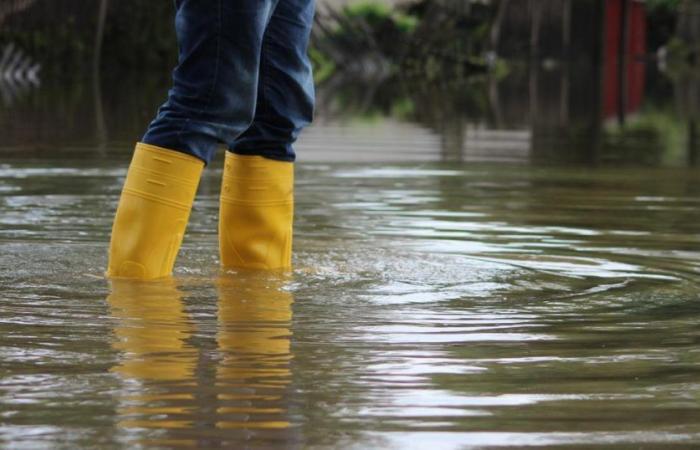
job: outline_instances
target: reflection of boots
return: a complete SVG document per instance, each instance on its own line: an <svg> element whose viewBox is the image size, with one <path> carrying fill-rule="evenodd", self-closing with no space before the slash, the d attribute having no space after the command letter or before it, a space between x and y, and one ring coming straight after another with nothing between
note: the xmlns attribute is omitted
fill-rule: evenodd
<svg viewBox="0 0 700 450"><path fill-rule="evenodd" d="M140 382L137 389L133 383L120 403L118 427L126 428L150 428L163 430L191 428L194 421L192 388L195 384L195 371L198 359L198 350L186 342L195 330L183 308L182 295L172 280L149 282L125 280L111 280L112 291L108 298L112 316L118 319L113 329L117 340L112 347L122 352L119 362L110 371L126 379Z"/></svg>
<svg viewBox="0 0 700 450"><path fill-rule="evenodd" d="M244 273L237 274L235 278L223 277L219 280L219 332L217 338L219 349L224 357L217 370L217 385L224 387L224 393L218 395L221 405L217 411L222 417L217 426L221 428L277 429L290 427L287 412L286 388L291 381L290 363L291 359L290 340L292 294L281 289L285 280L279 277L270 277L263 273Z"/></svg>
<svg viewBox="0 0 700 450"><path fill-rule="evenodd" d="M114 332L118 340L113 347L124 352L122 362L111 370L126 377L144 380L187 380L193 377L197 357L196 350L184 342L192 335L193 327L183 309L182 294L172 280L153 282L142 282L126 280L111 280L112 291L107 299L113 316L118 319Z"/></svg>
<svg viewBox="0 0 700 450"><path fill-rule="evenodd" d="M242 156L227 152L222 185L219 226L219 235L221 262L224 268L275 269L291 268L292 227L293 217L293 163L273 160L258 156Z"/></svg>
<svg viewBox="0 0 700 450"><path fill-rule="evenodd" d="M187 224L204 163L196 158L182 153L146 144L138 143L127 176L113 226L107 276L140 279L150 279L170 276Z"/></svg>

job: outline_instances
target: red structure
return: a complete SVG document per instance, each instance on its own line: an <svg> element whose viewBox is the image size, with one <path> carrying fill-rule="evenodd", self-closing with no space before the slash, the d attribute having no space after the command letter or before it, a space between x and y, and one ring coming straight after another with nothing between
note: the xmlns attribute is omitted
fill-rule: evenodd
<svg viewBox="0 0 700 450"><path fill-rule="evenodd" d="M643 59L646 52L646 12L644 2L640 0L606 0L605 5L604 30L604 46L603 109L604 119L617 117L622 123L626 115L638 110L643 100L645 80L645 65Z"/></svg>

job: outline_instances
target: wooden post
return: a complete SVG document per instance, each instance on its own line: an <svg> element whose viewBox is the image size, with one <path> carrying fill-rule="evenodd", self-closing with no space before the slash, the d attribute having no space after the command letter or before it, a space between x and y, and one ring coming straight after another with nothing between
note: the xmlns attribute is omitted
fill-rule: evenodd
<svg viewBox="0 0 700 450"><path fill-rule="evenodd" d="M571 47L571 21L572 7L571 0L563 0L562 11L562 59L567 60L571 58L570 45Z"/></svg>
<svg viewBox="0 0 700 450"><path fill-rule="evenodd" d="M95 40L94 46L93 63L92 85L95 105L95 127L97 138L99 152L104 152L107 140L107 129L102 101L101 84L101 58L105 24L108 6L108 0L100 0L97 13L97 18Z"/></svg>
<svg viewBox="0 0 700 450"><path fill-rule="evenodd" d="M617 57L618 73L618 90L619 94L618 101L618 121L621 126L625 125L626 112L628 101L627 94L628 82L627 70L628 66L629 46L629 27L630 11L629 4L630 0L621 0L620 31L618 53Z"/></svg>
<svg viewBox="0 0 700 450"><path fill-rule="evenodd" d="M536 59L539 54L539 48L540 32L543 9L543 4L545 0L532 0L530 4L531 14L531 26L530 49L530 56L532 60Z"/></svg>
<svg viewBox="0 0 700 450"><path fill-rule="evenodd" d="M104 33L104 28L106 19L108 4L108 0L100 0L100 3L98 7L97 14L95 38L93 60L93 65L96 70L99 70L99 65L101 61L101 57Z"/></svg>

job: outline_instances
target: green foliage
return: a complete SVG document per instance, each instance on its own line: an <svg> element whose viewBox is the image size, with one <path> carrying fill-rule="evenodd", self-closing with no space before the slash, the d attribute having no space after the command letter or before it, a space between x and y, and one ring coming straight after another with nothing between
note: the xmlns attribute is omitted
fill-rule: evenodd
<svg viewBox="0 0 700 450"><path fill-rule="evenodd" d="M409 33L414 30L418 22L416 17L406 14L385 4L369 0L365 0L348 5L344 9L345 15L349 18L361 18L371 27L378 27L390 23L399 30L404 33Z"/></svg>
<svg viewBox="0 0 700 450"><path fill-rule="evenodd" d="M376 25L390 19L393 10L388 6L384 4L369 0L365 0L348 5L344 9L345 14L349 17L363 17L371 25Z"/></svg>
<svg viewBox="0 0 700 450"><path fill-rule="evenodd" d="M625 161L636 161L641 164L656 165L662 162L669 164L676 163L684 157L686 143L684 139L686 126L673 111L651 107L644 109L630 119L628 123L622 128L614 124L605 128L606 148L609 159Z"/></svg>
<svg viewBox="0 0 700 450"><path fill-rule="evenodd" d="M666 45L667 55L667 71L670 77L674 79L698 72L697 60L700 49L697 45L693 45L677 37L673 37Z"/></svg>
<svg viewBox="0 0 700 450"><path fill-rule="evenodd" d="M660 10L666 10L675 11L681 5L681 0L646 0L646 6L647 10L651 13L656 13Z"/></svg>
<svg viewBox="0 0 700 450"><path fill-rule="evenodd" d="M376 1L363 0L333 11L328 16L320 20L314 33L316 48L328 58L333 61L336 67L343 66L345 62L349 61L353 64L366 55L371 53L384 55L389 61L397 61L405 50L405 46L418 23L416 18Z"/></svg>
<svg viewBox="0 0 700 450"><path fill-rule="evenodd" d="M314 68L314 78L317 83L321 83L330 78L336 69L335 63L322 52L315 48L309 48L309 56Z"/></svg>
<svg viewBox="0 0 700 450"><path fill-rule="evenodd" d="M334 65L324 64L326 68L334 68L340 72L351 72L370 68L384 67L408 77L414 77L432 81L442 78L462 78L485 71L485 64L482 58L489 36L492 5L483 5L472 8L469 14L457 14L451 9L430 0L417 0L404 7L391 7L382 2L363 0L330 12L328 17L322 17L314 34L314 43L319 55L313 56L316 61L330 60ZM365 77L367 73L357 73L355 75Z"/></svg>
<svg viewBox="0 0 700 450"><path fill-rule="evenodd" d="M413 32L416 28L418 24L418 18L410 15L402 14L394 16L394 21L398 29L402 32L407 34Z"/></svg>

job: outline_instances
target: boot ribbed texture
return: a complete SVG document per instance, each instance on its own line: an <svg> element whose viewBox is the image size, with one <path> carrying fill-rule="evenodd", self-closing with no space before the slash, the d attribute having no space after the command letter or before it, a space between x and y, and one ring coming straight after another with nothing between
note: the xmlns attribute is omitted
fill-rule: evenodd
<svg viewBox="0 0 700 450"><path fill-rule="evenodd" d="M227 151L223 177L220 204L219 235L221 262L224 268L275 269L291 268L292 229L293 222L294 196L293 192L294 178L293 163L272 160L259 156L240 156Z"/></svg>
<svg viewBox="0 0 700 450"><path fill-rule="evenodd" d="M197 158L178 152L146 144L140 143L136 146L113 225L107 277L142 279L154 279L171 275L176 257L181 245L204 164Z"/></svg>

